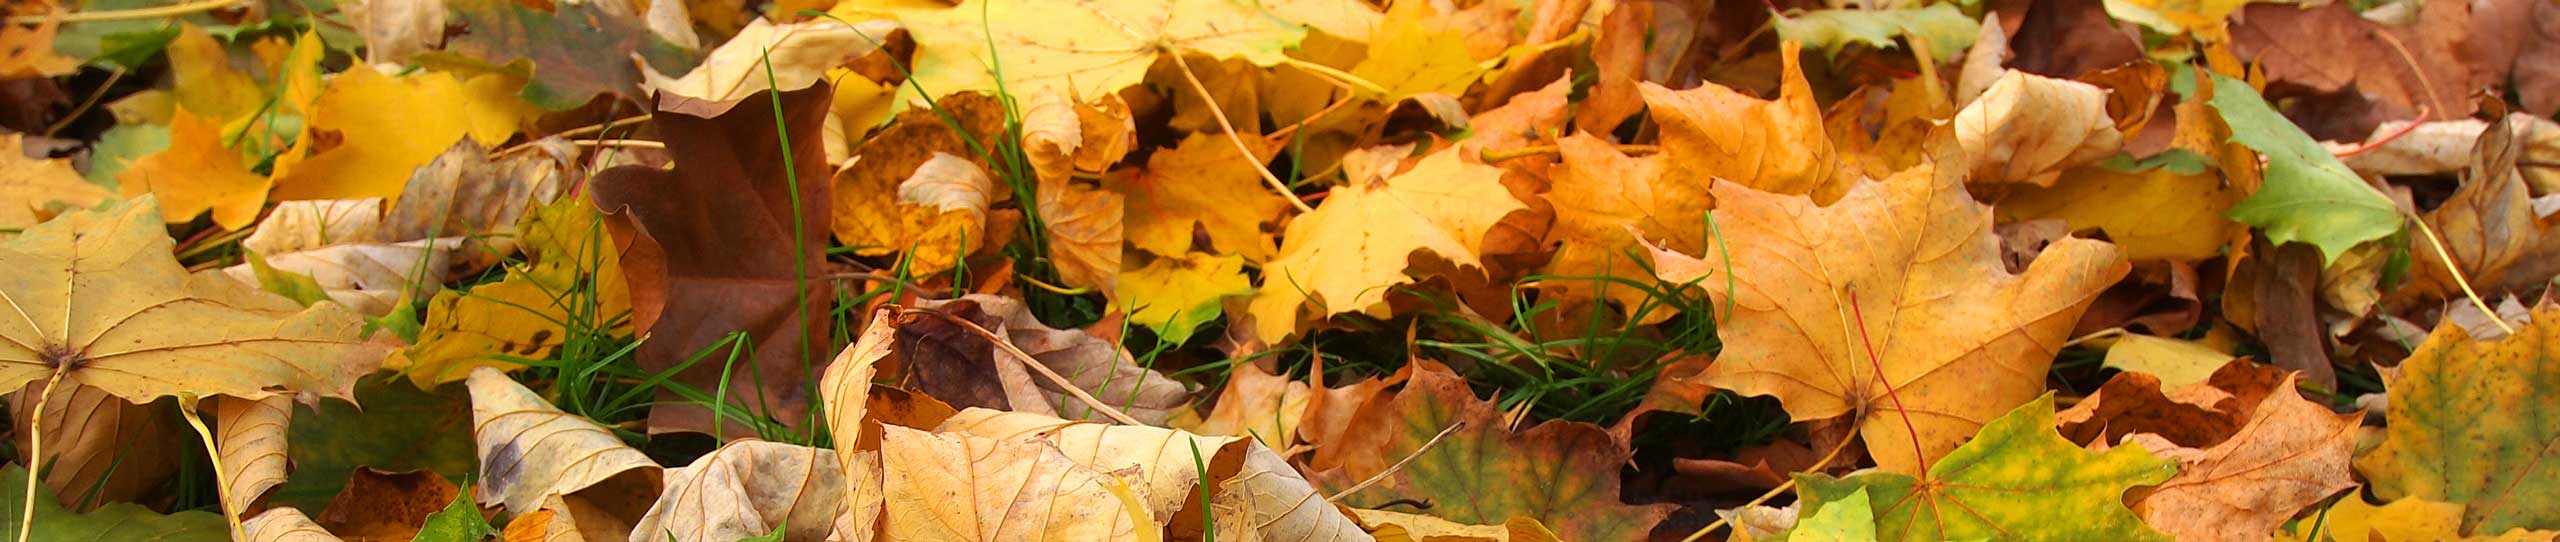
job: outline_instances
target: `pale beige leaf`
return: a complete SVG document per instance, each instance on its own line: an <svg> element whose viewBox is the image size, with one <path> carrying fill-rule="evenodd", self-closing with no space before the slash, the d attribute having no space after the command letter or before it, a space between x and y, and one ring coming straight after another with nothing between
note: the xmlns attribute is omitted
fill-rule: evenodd
<svg viewBox="0 0 2560 542"><path fill-rule="evenodd" d="M413 54L436 49L441 45L446 28L447 10L443 2L424 2L412 0L364 0L340 5L354 21L357 32L362 36L367 56L374 63L400 63Z"/></svg>
<svg viewBox="0 0 2560 542"><path fill-rule="evenodd" d="M1242 462L1236 471L1220 482L1210 501L1216 527L1216 537L1221 540L1257 540L1299 542L1366 542L1373 539L1321 494L1290 464L1257 441L1244 441L1240 447ZM1224 473L1222 463L1212 465L1212 474Z"/></svg>
<svg viewBox="0 0 2560 542"><path fill-rule="evenodd" d="M677 540L729 541L766 536L781 526L782 542L815 542L823 540L835 529L834 520L843 508L850 483L840 465L877 470L877 453L862 452L842 461L835 450L753 440L731 442L687 466L668 470L665 491L633 528L631 542L663 542L670 534Z"/></svg>
<svg viewBox="0 0 2560 542"><path fill-rule="evenodd" d="M1137 529L1156 529L1154 525L1135 525L1103 483L1108 475L1075 463L1046 441L1029 439L1007 441L966 434L936 434L895 426L885 426L881 453L885 501L881 527L890 540L929 542L1097 542L1138 540Z"/></svg>
<svg viewBox="0 0 2560 542"><path fill-rule="evenodd" d="M467 381L472 399L476 447L481 463L477 500L484 505L504 505L508 511L525 514L542 507L544 500L602 486L603 493L656 495L662 469L645 455L627 445L606 428L580 416L561 411L493 367L475 368Z"/></svg>
<svg viewBox="0 0 2560 542"><path fill-rule="evenodd" d="M342 542L341 538L332 534L316 523L300 510L290 507L277 507L266 511L244 522L242 526L250 542Z"/></svg>
<svg viewBox="0 0 2560 542"><path fill-rule="evenodd" d="M1226 387L1205 420L1190 430L1212 435L1251 436L1268 446L1284 449L1295 443L1296 432L1314 394L1308 384L1285 376L1272 374L1253 363L1239 363L1231 373Z"/></svg>
<svg viewBox="0 0 2560 542"><path fill-rule="evenodd" d="M1119 476L1138 488L1137 496L1158 525L1176 525L1175 538L1182 538L1183 518L1196 517L1198 510L1187 508L1200 492L1199 484L1209 480L1215 486L1210 502L1219 540L1368 540L1367 536L1321 496L1295 469L1269 449L1247 438L1203 436L1171 429L1068 421L1038 414L971 408L945 421L937 431L963 433L1005 441L1032 437L1045 440L1080 465Z"/></svg>
<svg viewBox="0 0 2560 542"><path fill-rule="evenodd" d="M1972 166L1971 182L2021 182L2050 187L2063 170L2105 158L2119 151L2123 137L2106 111L2107 91L2086 83L2047 77L2011 70L1955 115L1956 138Z"/></svg>
<svg viewBox="0 0 2560 542"><path fill-rule="evenodd" d="M885 308L875 312L856 342L841 352L824 370L819 385L827 427L837 441L836 448L840 450L860 450L870 390L877 363L893 353L895 331L893 311ZM877 453L836 454L832 452L838 486L834 490L839 500L849 495L877 497L881 492L876 475L865 475L877 471ZM851 511L855 518L866 510L856 509ZM871 529L858 529L858 533L870 533ZM849 477L844 473L858 473Z"/></svg>
<svg viewBox="0 0 2560 542"><path fill-rule="evenodd" d="M921 205L941 211L957 211L967 213L977 221L983 221L988 207L993 200L994 187L983 169L967 159L947 153L936 152L898 186L898 198L901 202Z"/></svg>
<svg viewBox="0 0 2560 542"><path fill-rule="evenodd" d="M868 20L850 24L833 18L815 18L804 22L776 24L759 17L713 51L691 71L679 77L664 76L651 69L642 71L648 88L663 93L711 101L733 101L779 85L784 90L799 90L820 81L827 70L874 52L899 27L894 21Z"/></svg>
<svg viewBox="0 0 2560 542"><path fill-rule="evenodd" d="M255 401L235 398L218 398L215 404L218 432L219 465L229 483L230 510L247 510L270 489L285 482L287 473L287 432L293 408L288 398L279 396Z"/></svg>
<svg viewBox="0 0 2560 542"><path fill-rule="evenodd" d="M362 340L363 319L331 303L304 308L287 299L254 289L217 272L191 274L176 260L155 200L147 196L97 210L68 213L0 245L0 294L14 308L0 322L0 389L13 389L62 371L65 384L86 384L133 402L183 394L259 399L280 394L302 394L300 398L350 397L355 379L377 368L387 349Z"/></svg>
<svg viewBox="0 0 2560 542"><path fill-rule="evenodd" d="M361 314L378 316L389 313L404 294L424 298L441 289L449 259L461 248L466 238L450 237L441 239L391 243L355 243L334 245L311 250L264 256L272 269L311 277L333 301ZM245 284L260 284L253 264L244 263L221 269L223 273ZM430 275L418 276L422 270Z"/></svg>
<svg viewBox="0 0 2560 542"><path fill-rule="evenodd" d="M4 240L19 230L35 225L56 211L91 207L112 197L112 193L83 179L66 160L28 158L21 147L21 134L0 135L0 203L0 223L0 237Z"/></svg>

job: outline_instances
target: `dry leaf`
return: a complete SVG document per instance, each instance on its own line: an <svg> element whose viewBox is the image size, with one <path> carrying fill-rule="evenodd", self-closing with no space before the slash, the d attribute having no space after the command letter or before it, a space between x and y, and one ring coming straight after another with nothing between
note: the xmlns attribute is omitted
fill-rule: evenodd
<svg viewBox="0 0 2560 542"><path fill-rule="evenodd" d="M462 490L439 474L426 471L393 474L366 468L358 468L349 472L344 489L328 502L316 518L318 525L334 535L354 542L405 541L414 539L426 524L429 516L445 509L456 500Z"/></svg>
<svg viewBox="0 0 2560 542"><path fill-rule="evenodd" d="M840 464L868 470L879 469L877 453L860 452L851 461L840 462L836 450L742 439L728 444L688 465L667 471L665 491L634 527L632 540L679 540L724 541L750 539L780 532L779 542L816 542L825 541L834 527L835 516L848 505L846 491L850 483Z"/></svg>
<svg viewBox="0 0 2560 542"><path fill-rule="evenodd" d="M344 542L340 538L323 529L297 508L279 507L262 513L244 522L243 527L250 542Z"/></svg>
<svg viewBox="0 0 2560 542"><path fill-rule="evenodd" d="M1275 252L1269 237L1263 233L1263 225L1286 211L1289 203L1267 189L1253 169L1268 160L1277 147L1266 143L1256 146L1254 158L1248 159L1233 145L1218 135L1194 133L1175 145L1150 155L1145 168L1107 177L1104 187L1126 195L1126 238L1133 247L1163 256L1176 256L1189 252L1194 245L1195 231L1204 232L1214 253L1235 254L1250 262L1267 262Z"/></svg>
<svg viewBox="0 0 2560 542"><path fill-rule="evenodd" d="M1272 448L1285 450L1295 444L1300 423L1307 411L1313 393L1308 384L1270 373L1253 363L1238 363L1235 367L1209 415L1201 423L1184 429L1210 435L1249 436Z"/></svg>
<svg viewBox="0 0 2560 542"><path fill-rule="evenodd" d="M166 149L133 162L119 173L118 183L123 196L130 198L145 194L154 194L162 201L161 212L169 223L187 223L210 210L215 223L227 229L239 229L254 223L268 196L270 180L253 174L241 163L240 154L224 145L218 119L201 118L183 109L174 114L170 127L170 145Z"/></svg>
<svg viewBox="0 0 2560 542"><path fill-rule="evenodd" d="M778 85L783 90L797 90L819 82L828 70L874 52L899 28L893 21L873 20L852 23L830 18L816 18L803 22L777 24L759 17L708 54L701 63L680 77L668 77L643 63L644 87L656 92L707 101L729 101L745 98Z"/></svg>
<svg viewBox="0 0 2560 542"><path fill-rule="evenodd" d="M84 180L64 159L30 159L22 147L22 134L0 135L0 199L11 203L0 205L0 242L60 211L93 207L113 196L108 191Z"/></svg>
<svg viewBox="0 0 2560 542"><path fill-rule="evenodd" d="M58 388L44 406L42 459L40 463L49 473L41 480L57 494L65 496L75 510L88 511L81 503L133 502L146 497L178 473L180 455L195 442L158 404L134 404L91 386L77 385ZM25 388L9 394L7 405L13 427L27 427L44 383L28 382ZM19 430L11 435L18 462L27 464L31 434Z"/></svg>
<svg viewBox="0 0 2560 542"><path fill-rule="evenodd" d="M2263 401L2251 406L2247 420L2227 440L2200 450L2137 434L2133 440L2181 463L2178 475L2131 498L2135 511L2147 524L2182 541L2260 541L2300 511L2316 505L2340 491L2354 486L2348 463L2355 450L2361 413L2338 414L2293 392L2292 375L2287 375Z"/></svg>
<svg viewBox="0 0 2560 542"><path fill-rule="evenodd" d="M1888 472L1920 473L1991 419L2042 394L2046 369L2067 333L2094 297L2130 271L2120 251L2102 242L2066 238L2047 247L2022 274L2012 275L2002 265L1988 210L1965 193L1961 169L1941 160L1882 180L1855 183L1837 204L1818 207L1803 197L1772 194L1731 183L1718 182L1716 218L1729 238L1754 240L1709 254L1707 269L1733 269L1736 291L1722 293L1724 281L1708 280L1701 284L1719 299L1729 296L1735 313L1718 327L1726 348L1704 378L1706 384L1745 395L1777 395L1796 422L1852 415L1871 454ZM1664 277L1678 283L1694 277Z"/></svg>
<svg viewBox="0 0 2560 542"><path fill-rule="evenodd" d="M263 499L268 490L286 481L287 461L286 429L290 422L293 408L289 398L279 396L255 401L221 397L216 403L218 464L230 486L227 492L230 499L224 509L242 511L251 510L251 505Z"/></svg>
<svg viewBox="0 0 2560 542"><path fill-rule="evenodd" d="M1209 503L1217 538L1232 540L1288 539L1299 540L1359 540L1358 527L1317 494L1315 488L1275 453L1251 439L1232 437L1204 437L1181 431L1151 427L1072 422L1038 414L969 409L945 421L937 430L1010 441L1033 437L1052 444L1077 464L1118 477L1137 489L1133 498L1141 502L1156 526L1167 528L1175 540L1196 537L1201 529L1196 508L1201 484L1215 483Z"/></svg>
<svg viewBox="0 0 2560 542"><path fill-rule="evenodd" d="M281 200L381 197L395 207L413 170L430 162L466 137L484 146L503 142L538 111L516 96L524 81L497 72L463 77L443 72L415 73L396 77L378 72L368 65L342 72L328 82L312 105L295 147L275 158L274 197Z"/></svg>
<svg viewBox="0 0 2560 542"><path fill-rule="evenodd" d="M1006 338L1012 345L1083 390L1141 421L1160 424L1186 401L1187 391L1181 383L1140 365L1128 352L1109 341L1082 331L1050 329L1036 319L1022 300L972 293L956 300L919 302L919 308L938 310L969 320ZM901 324L901 353L919 373L923 389L959 406L981 406L1083 419L1103 419L1102 415L1069 396L1052 381L1031 377L1016 357L973 333L940 318L922 317ZM911 346L922 337L934 337L933 351Z"/></svg>
<svg viewBox="0 0 2560 542"><path fill-rule="evenodd" d="M1837 198L1846 184L1823 126L1821 114L1797 61L1797 46L1791 42L1781 45L1778 54L1783 63L1780 96L1774 100L1759 100L1729 88L1709 83L1694 89L1676 91L1647 81L1640 87L1646 103L1652 107L1655 120L1660 124L1669 181L1687 186L1706 186L1714 178L1778 194L1812 194L1819 203ZM1647 232L1659 236L1672 235L1665 232ZM1686 219L1666 216L1664 220Z"/></svg>
<svg viewBox="0 0 2560 542"><path fill-rule="evenodd" d="M560 411L494 368L474 368L468 382L472 397L475 441L481 463L477 500L484 505L499 505L518 515L541 509L547 499L573 495L618 500L638 499L634 504L645 504L649 496L659 494L661 471L657 464L596 422ZM622 510L636 516L640 509Z"/></svg>
<svg viewBox="0 0 2560 542"><path fill-rule="evenodd" d="M2049 78L2012 69L1989 87L1982 95L1957 112L1953 120L1956 139L1971 165L1971 182L2021 182L2050 188L2062 171L2118 153L2123 138L2114 121L2107 114L2107 91L2078 81Z"/></svg>
<svg viewBox="0 0 2560 542"><path fill-rule="evenodd" d="M886 505L880 526L887 539L954 542L1037 541L1136 541L1138 529L1155 529L1154 525L1138 525L1129 515L1103 483L1112 476L1078 464L1061 454L1057 446L1038 439L1004 440L964 434L939 434L886 425L880 454Z"/></svg>
<svg viewBox="0 0 2560 542"><path fill-rule="evenodd" d="M1487 232L1503 216L1526 207L1499 186L1500 169L1463 160L1459 153L1446 150L1424 157L1409 170L1383 181L1336 188L1317 210L1291 221L1279 256L1264 268L1264 283L1252 302L1262 340L1276 342L1295 332L1299 307L1313 300L1323 316L1353 312L1381 313L1389 289L1414 280L1405 272L1410 255L1425 250L1456 265L1482 268L1477 252Z"/></svg>

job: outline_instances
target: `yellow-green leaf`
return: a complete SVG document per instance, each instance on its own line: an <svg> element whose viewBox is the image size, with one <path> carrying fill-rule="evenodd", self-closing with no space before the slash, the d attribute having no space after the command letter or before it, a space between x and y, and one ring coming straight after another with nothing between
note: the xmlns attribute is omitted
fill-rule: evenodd
<svg viewBox="0 0 2560 542"><path fill-rule="evenodd" d="M2175 464L2131 443L2102 453L2080 449L2054 431L2053 397L2050 393L1985 425L1982 432L1932 465L1924 479L1888 472L1871 472L1838 479L1824 474L1798 474L1804 513L1819 518L1827 507L1845 504L1854 493L1867 492L1879 541L1930 542L1979 538L1998 541L2164 541L2170 538L2143 524L2121 500L2128 489L2168 481L2177 471Z"/></svg>

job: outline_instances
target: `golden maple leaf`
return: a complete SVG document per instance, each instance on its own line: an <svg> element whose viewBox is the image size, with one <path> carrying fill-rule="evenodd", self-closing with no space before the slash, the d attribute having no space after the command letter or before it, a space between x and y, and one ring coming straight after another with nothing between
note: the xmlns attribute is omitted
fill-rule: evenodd
<svg viewBox="0 0 2560 542"><path fill-rule="evenodd" d="M1988 207L1973 201L1962 185L1963 170L1948 157L1881 180L1854 183L1836 204L1819 207L1805 197L1774 194L1728 182L1717 182L1715 217L1732 242L1730 253L1714 252L1697 269L1732 270L1730 293L1719 278L1700 281L1716 298L1730 298L1734 309L1718 326L1726 348L1703 378L1706 384L1746 395L1775 395L1798 422L1853 414L1870 452L1887 471L1918 473L1998 416L2039 396L2054 353L2093 298L2131 270L2118 249L2103 242L2068 238L2049 245L2020 276L2004 270ZM1679 258L1679 254L1656 250L1656 258ZM1696 276L1665 276L1676 283Z"/></svg>
<svg viewBox="0 0 2560 542"><path fill-rule="evenodd" d="M1462 160L1459 152L1445 150L1426 157L1409 170L1385 180L1335 188L1321 207L1296 219L1288 227L1280 256L1264 267L1264 283L1250 309L1258 319L1257 332L1267 341L1276 341L1295 331L1297 309L1309 299L1318 301L1325 315L1371 310L1382 305L1390 288L1414 280L1405 271L1411 253L1426 250L1459 266L1482 267L1477 252L1486 232L1507 213L1527 207L1500 185L1501 169Z"/></svg>

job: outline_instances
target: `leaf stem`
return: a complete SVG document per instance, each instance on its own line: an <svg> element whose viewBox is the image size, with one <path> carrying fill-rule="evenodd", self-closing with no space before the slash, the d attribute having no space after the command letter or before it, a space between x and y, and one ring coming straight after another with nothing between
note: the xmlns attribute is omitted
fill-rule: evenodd
<svg viewBox="0 0 2560 542"><path fill-rule="evenodd" d="M44 436L41 429L45 408L51 395L68 371L68 364L58 364L36 399L36 405L31 411L28 428L30 446L27 458L27 479L23 494L20 528L16 538L17 542L29 542L34 516L34 505L36 490L41 471L41 464L44 458L42 446Z"/></svg>
<svg viewBox="0 0 2560 542"><path fill-rule="evenodd" d="M1301 213L1313 212L1313 208L1295 196L1293 192L1264 165L1255 160L1259 156L1246 145L1215 98L1199 79L1180 53L1171 55L1184 78L1201 98L1229 139L1246 160L1258 162L1252 165L1252 169L1259 174L1266 184Z"/></svg>
<svg viewBox="0 0 2560 542"><path fill-rule="evenodd" d="M249 541L239 516L243 512L235 505L231 481L223 466L215 437L197 413L197 398L191 395L180 395L180 413L199 437L210 462L214 464L213 472L217 491L224 517L234 540Z"/></svg>
<svg viewBox="0 0 2560 542"><path fill-rule="evenodd" d="M2493 324L2510 335L2516 334L2517 330L2509 324L2479 296L2438 235L2422 218L2412 215L2407 215L2411 222L2415 223L2434 249L2439 263L2443 264L2454 282L2458 285L2472 305L2483 313Z"/></svg>

